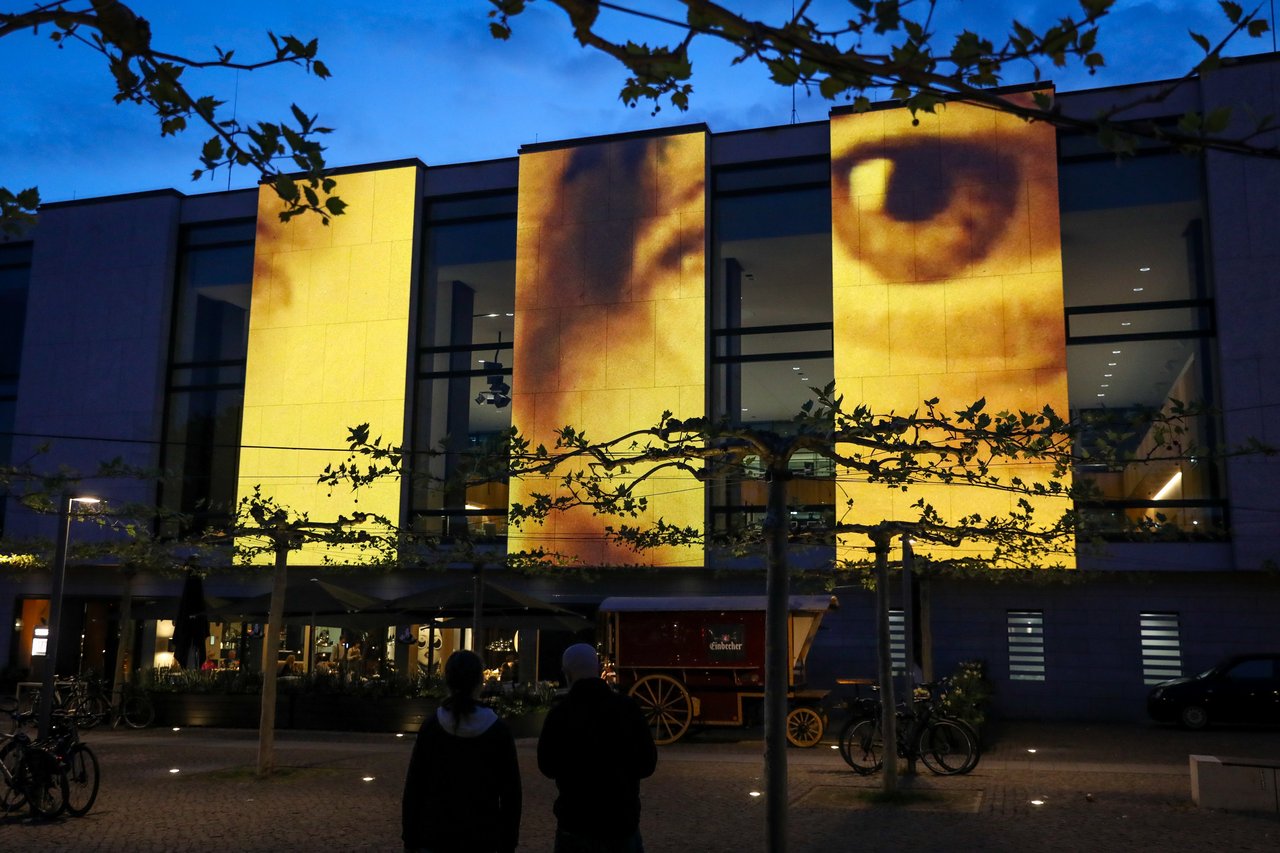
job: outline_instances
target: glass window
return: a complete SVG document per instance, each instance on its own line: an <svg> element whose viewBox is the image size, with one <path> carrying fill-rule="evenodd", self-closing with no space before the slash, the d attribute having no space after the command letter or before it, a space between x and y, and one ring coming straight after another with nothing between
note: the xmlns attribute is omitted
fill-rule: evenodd
<svg viewBox="0 0 1280 853"><path fill-rule="evenodd" d="M1234 666L1227 672L1227 676L1232 679L1245 680L1272 680L1275 676L1275 661L1268 659L1253 659L1242 661Z"/></svg>
<svg viewBox="0 0 1280 853"><path fill-rule="evenodd" d="M166 509L191 515L196 530L227 520L234 510L254 258L255 221L249 219L189 226L182 231L176 290L163 465L170 476L162 483L161 502Z"/></svg>
<svg viewBox="0 0 1280 853"><path fill-rule="evenodd" d="M13 438L12 433L15 424L17 391L24 333L32 251L29 243L0 244L0 464L7 464L11 459ZM0 533L4 528L4 514L7 501L0 491Z"/></svg>
<svg viewBox="0 0 1280 853"><path fill-rule="evenodd" d="M759 428L787 431L789 421L813 395L811 388L825 386L833 379L830 166L826 159L751 164L720 169L714 174L712 272L712 415ZM793 459L797 477L787 485L793 542L819 535L834 525L835 483L833 467L817 457ZM764 475L747 461L747 472L739 479L711 483L711 529L721 533L761 525L767 500Z"/></svg>
<svg viewBox="0 0 1280 853"><path fill-rule="evenodd" d="M1107 433L1120 432L1129 436L1121 451L1136 459L1156 450L1164 438L1157 430L1134 434L1131 425L1140 413L1171 409L1171 400L1212 407L1215 391L1212 338L1215 332L1206 252L1200 159L1150 148L1127 160L1100 153L1093 142L1065 134L1061 139L1060 189L1070 414L1092 425L1085 443L1111 441ZM1076 474L1096 485L1100 498L1081 507L1084 517L1103 536L1122 536L1137 527L1174 536L1222 536L1226 529L1221 466L1188 453L1185 459L1109 466L1093 464L1079 467ZM1186 449L1217 444L1217 422L1208 414L1189 421L1176 444Z"/></svg>
<svg viewBox="0 0 1280 853"><path fill-rule="evenodd" d="M1179 613L1144 612L1139 614L1142 663L1144 684L1153 684L1166 680L1181 677L1182 671Z"/></svg>
<svg viewBox="0 0 1280 853"><path fill-rule="evenodd" d="M510 393L514 379L511 360L515 322L516 195L512 192L430 200L428 210L425 288L420 311L414 442L419 449L444 450L443 456L420 459L415 467L422 476L412 476L411 503L416 527L420 532L485 539L505 535L508 495L505 482L471 487L456 479L467 463L467 456L511 427Z"/></svg>
<svg viewBox="0 0 1280 853"><path fill-rule="evenodd" d="M1046 681L1046 674L1044 648L1044 615L1042 610L1010 610L1007 614L1009 674L1010 680L1021 681Z"/></svg>

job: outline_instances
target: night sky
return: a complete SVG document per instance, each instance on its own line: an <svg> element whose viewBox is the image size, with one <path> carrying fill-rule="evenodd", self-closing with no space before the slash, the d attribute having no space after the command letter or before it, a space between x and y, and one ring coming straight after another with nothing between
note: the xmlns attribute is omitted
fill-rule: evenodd
<svg viewBox="0 0 1280 853"><path fill-rule="evenodd" d="M757 64L729 67L730 51L709 44L694 55L694 94L689 112L626 107L617 98L625 73L612 59L577 46L563 12L543 2L515 20L515 36L504 44L488 35L488 3L478 0L389 0L368 4L334 0L196 3L179 0L141 0L132 6L152 22L155 47L192 56L211 56L213 43L247 60L268 54L267 30L320 39L320 53L334 77L320 82L291 67L243 73L225 71L187 72L196 89L235 103L238 117L277 120L296 102L336 131L327 138L329 164L339 167L413 157L434 165L514 156L521 144L699 122L718 132L788 123L792 120L792 91L773 84ZM0 184L15 190L38 184L45 202L171 187L190 193L227 189L226 173L193 184L189 178L206 133L198 129L176 138L161 139L154 119L137 107L112 104L113 87L101 57L81 44L58 48L43 34L4 37L4 132L0 134ZM1092 78L1077 68L1042 71L1064 91L1174 77L1184 72L1202 55L1187 33L1192 28L1216 42L1228 29L1217 3L1209 0L1123 0L1103 25L1099 47L1109 66ZM1000 42L1012 16L1038 28L1076 5L1068 0L940 0L934 28L945 46L959 27L967 27ZM730 6L776 22L791 10L791 0L743 0ZM832 104L798 89L794 100L798 121L825 119ZM660 26L622 22L639 41L673 41ZM1229 56L1271 51L1272 37L1239 40ZM813 15L825 21L822 11L848 8L842 0L818 0ZM1031 67L1007 70L1008 85L1031 81ZM661 12L673 5L662 0L636 0L635 6ZM255 176L244 170L231 176L231 187L250 186ZM6 9L22 9L27 3L5 3Z"/></svg>

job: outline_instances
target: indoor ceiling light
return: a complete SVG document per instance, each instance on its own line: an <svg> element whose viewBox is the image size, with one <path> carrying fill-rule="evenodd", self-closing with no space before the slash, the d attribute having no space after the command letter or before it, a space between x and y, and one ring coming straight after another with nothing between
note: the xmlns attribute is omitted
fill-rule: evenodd
<svg viewBox="0 0 1280 853"><path fill-rule="evenodd" d="M1182 475L1181 471L1176 471L1166 483L1152 498L1153 501L1158 501L1163 499L1181 483Z"/></svg>

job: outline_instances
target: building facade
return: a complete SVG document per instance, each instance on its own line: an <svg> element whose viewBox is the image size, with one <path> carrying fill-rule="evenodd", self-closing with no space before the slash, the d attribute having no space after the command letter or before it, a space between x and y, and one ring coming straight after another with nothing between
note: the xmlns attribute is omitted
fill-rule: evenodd
<svg viewBox="0 0 1280 853"><path fill-rule="evenodd" d="M350 208L327 227L311 216L281 225L278 200L266 189L189 196L168 191L45 205L33 233L0 246L0 454L86 472L114 457L164 477L85 483L112 503L146 502L188 514L194 527L220 524L254 488L318 520L372 510L421 532L472 540L496 555L544 548L572 558L578 570L527 575L490 570L505 582L586 613L607 595L761 593L761 564L685 546L632 554L604 541L601 518L573 512L536 527L508 528L506 507L535 487L525 484L441 487L471 447L514 425L537 444L568 423L600 439L655 423L661 414L722 417L757 426L785 423L817 387L834 380L841 395L882 412L911 410L931 396L957 408L985 397L989 410L1053 408L1060 413L1164 407L1169 399L1210 403L1187 439L1208 447L1277 441L1280 362L1270 341L1280 327L1275 228L1280 163L1210 151L1193 157L1145 142L1133 157L1118 158L1091 139L956 102L917 120L895 105L858 114L835 110L828 121L719 134L701 125L525 146L514 158L439 167L408 161L337 170L338 191ZM1160 540L1080 546L1069 580L932 579L922 611L933 671L944 676L963 660L983 660L1007 715L1140 717L1147 682L1201 670L1229 652L1279 648L1280 464L1257 455L1079 470L1105 497L1084 510L1115 530L1146 518L1162 528ZM119 565L73 559L58 669L104 667L122 582ZM766 500L759 478L707 484L672 476L647 482L648 517L720 532L760 521ZM790 513L796 531L829 526L851 502L869 521L903 515L916 497L855 481L821 458L796 457ZM321 469L342 458L348 426L367 422L388 442L446 450L411 465L433 476L384 481L354 497L317 484ZM1134 113L1162 120L1225 103L1275 113L1280 61L1274 55L1232 65ZM875 673L871 595L844 587L809 656L810 683ZM48 607L48 575L13 570L0 575L0 612L13 615L13 631L0 631L0 661L30 669L35 628ZM345 583L386 598L417 590L439 577L416 565L362 573L356 555L341 556ZM139 597L160 600L135 654L140 665L166 663L163 607L182 581L146 571L133 581ZM9 501L2 521L6 541L53 537L55 521ZM1139 86L1058 95L1064 110L1082 117L1145 93ZM951 488L930 497L943 514L1002 511L1010 499ZM266 589L265 575L226 570L205 581L215 593L246 596ZM867 544L846 538L796 558L812 576ZM252 622L211 634L209 656L226 664ZM292 641L310 667L324 655L316 628ZM315 574L325 556L313 547L292 558L299 576ZM521 678L555 677L527 653L518 665ZM101 535L76 523L74 540Z"/></svg>

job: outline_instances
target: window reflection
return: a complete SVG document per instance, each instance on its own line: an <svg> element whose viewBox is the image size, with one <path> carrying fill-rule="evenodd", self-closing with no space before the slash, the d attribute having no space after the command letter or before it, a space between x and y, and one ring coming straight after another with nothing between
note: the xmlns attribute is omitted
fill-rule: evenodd
<svg viewBox="0 0 1280 853"><path fill-rule="evenodd" d="M513 342L515 322L515 260L516 252L515 193L506 192L433 199L429 202L426 239L427 267L424 296L420 301L418 371L414 416L415 447L446 451L442 457L418 459L414 468L428 476L412 476L411 499L415 528L422 533L484 540L505 536L508 490L506 482L468 486L460 478L470 455L511 426L511 408L480 401L494 387L491 376L510 387L513 383Z"/></svg>
<svg viewBox="0 0 1280 853"><path fill-rule="evenodd" d="M182 231L170 365L168 405L163 453L166 476L161 488L161 504L167 509L191 515L196 530L227 520L233 511L236 497L236 475L244 390L250 299L253 278L255 225L252 219L189 226Z"/></svg>
<svg viewBox="0 0 1280 853"><path fill-rule="evenodd" d="M1077 152L1061 166L1063 257L1067 309L1069 390L1072 414L1093 426L1084 443L1104 444L1108 430L1131 435L1121 452L1132 458L1185 452L1187 459L1078 467L1077 475L1095 486L1100 498L1080 507L1087 525L1106 536L1122 536L1138 527L1175 536L1223 536L1226 525L1221 465L1211 459L1191 458L1194 449L1215 446L1219 432L1215 416L1207 414L1189 420L1183 433L1170 439L1153 431L1133 432L1132 424L1144 412L1170 412L1173 399L1192 405L1213 406L1213 309L1205 258L1199 161L1165 151L1150 151L1119 162L1073 137L1064 137L1064 150Z"/></svg>
<svg viewBox="0 0 1280 853"><path fill-rule="evenodd" d="M775 164L766 162L718 170L715 176L713 262L713 364L714 415L762 429L789 430L789 421L813 395L811 389L827 385L833 378L831 267L831 213L829 163L822 159ZM788 485L791 536L795 542L831 529L834 522L835 470L827 461L811 455L791 460L797 478ZM712 483L710 528L715 534L746 530L761 525L767 501L766 486L758 460L747 459L742 476Z"/></svg>

